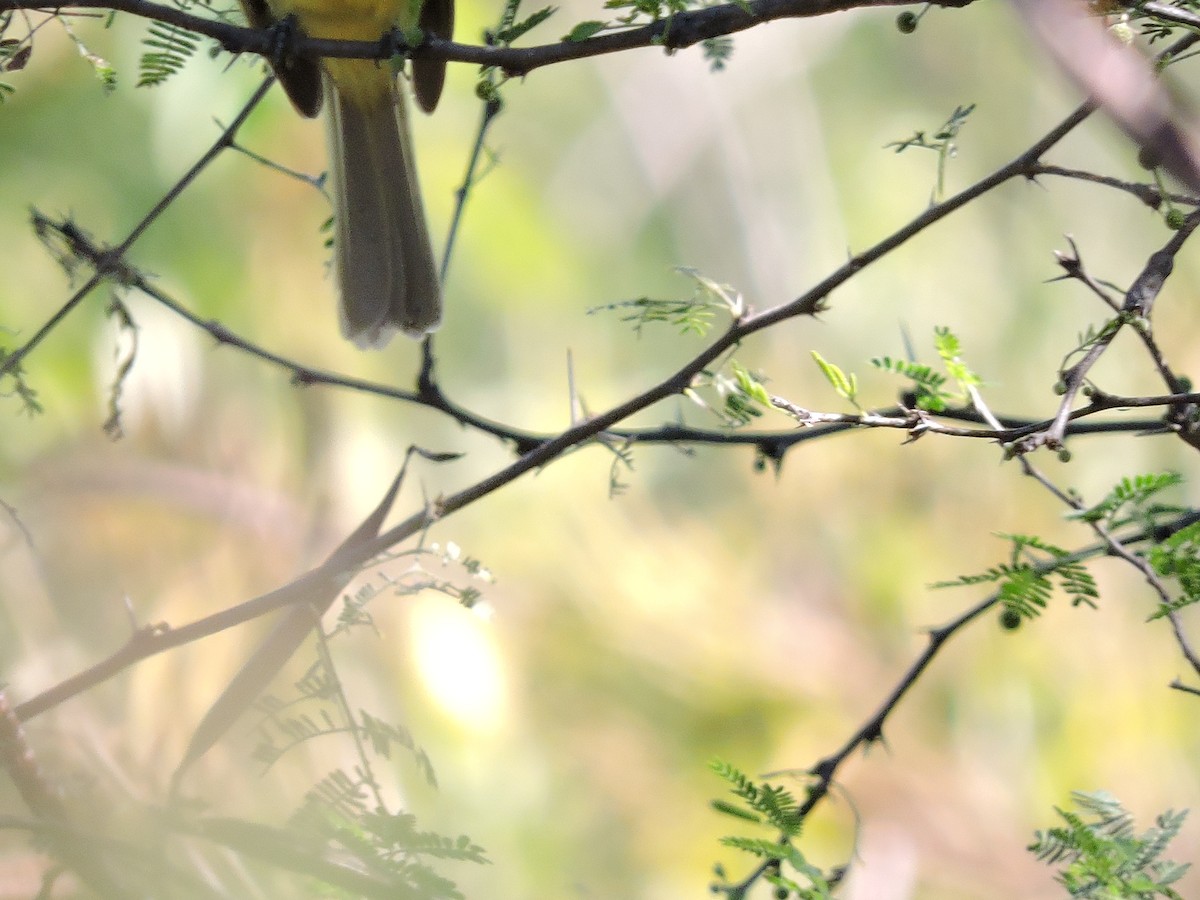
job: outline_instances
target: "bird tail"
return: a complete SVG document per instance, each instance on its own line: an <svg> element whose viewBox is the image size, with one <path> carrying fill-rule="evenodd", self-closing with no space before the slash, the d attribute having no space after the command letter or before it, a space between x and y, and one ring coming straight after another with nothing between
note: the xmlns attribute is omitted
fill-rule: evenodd
<svg viewBox="0 0 1200 900"><path fill-rule="evenodd" d="M327 78L335 223L335 260L341 298L340 315L343 334L362 348L383 346L396 329L417 338L439 326L442 315L441 291L415 169L405 101L390 76L384 92L344 91Z"/></svg>

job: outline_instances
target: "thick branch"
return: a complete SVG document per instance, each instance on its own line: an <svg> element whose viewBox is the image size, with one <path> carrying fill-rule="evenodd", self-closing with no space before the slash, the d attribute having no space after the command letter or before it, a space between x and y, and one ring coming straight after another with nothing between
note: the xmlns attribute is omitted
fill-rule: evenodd
<svg viewBox="0 0 1200 900"><path fill-rule="evenodd" d="M643 26L601 34L584 41L555 43L525 48L469 45L431 38L414 50L393 42L337 41L298 36L289 49L297 55L342 58L386 59L398 52L410 52L412 56L498 67L516 76L546 65L645 47L660 47L667 50L682 49L711 38L731 34L779 19L815 17L857 9L916 5L910 0L752 0L744 4L733 3L690 11ZM80 0L57 8L36 0L0 0L0 10L22 9L64 13L82 9L114 10L169 23L212 38L232 53L251 52L270 58L279 49L272 31L241 27L188 13L176 7L140 0ZM976 0L937 0L933 5L955 8L968 6Z"/></svg>

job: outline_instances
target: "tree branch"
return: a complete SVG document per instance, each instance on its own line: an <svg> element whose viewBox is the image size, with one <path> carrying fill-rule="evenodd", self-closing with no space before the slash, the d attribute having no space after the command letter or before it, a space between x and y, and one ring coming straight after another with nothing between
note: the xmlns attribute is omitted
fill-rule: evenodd
<svg viewBox="0 0 1200 900"><path fill-rule="evenodd" d="M649 24L601 34L583 41L565 41L525 48L470 45L430 37L417 48L408 48L400 37L381 42L327 40L298 35L289 49L298 56L309 57L387 59L400 52L419 58L437 59L497 67L513 75L523 75L546 65L647 47L659 47L668 51L682 49L711 38L731 34L781 19L818 17L844 11L918 5L911 0L751 0L683 12ZM83 0L59 7L50 7L38 0L0 0L0 11L19 9L64 13L79 9L107 9L168 23L215 39L225 50L235 53L250 52L269 58L279 50L272 30L242 27L189 13L179 8L142 0ZM976 0L936 0L932 5L950 8L964 8Z"/></svg>

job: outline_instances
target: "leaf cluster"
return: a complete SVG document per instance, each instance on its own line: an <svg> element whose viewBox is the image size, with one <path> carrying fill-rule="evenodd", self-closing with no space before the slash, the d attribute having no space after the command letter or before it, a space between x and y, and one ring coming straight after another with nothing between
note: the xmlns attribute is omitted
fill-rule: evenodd
<svg viewBox="0 0 1200 900"><path fill-rule="evenodd" d="M741 800L742 805L723 800L714 800L711 805L719 811L753 823L772 826L788 839L799 836L803 821L799 814L799 806L796 800L786 789L766 783L756 783L743 772L727 762L717 759L710 762L710 768L730 786L730 791Z"/></svg>
<svg viewBox="0 0 1200 900"><path fill-rule="evenodd" d="M1200 523L1194 523L1181 529L1151 548L1148 554L1148 561L1158 576L1176 579L1182 594L1173 602L1164 604L1151 616L1151 620L1163 617L1200 601Z"/></svg>
<svg viewBox="0 0 1200 900"><path fill-rule="evenodd" d="M717 418L724 427L734 429L746 426L763 416L766 410L773 407L772 400L763 383L765 376L761 373L752 372L736 360L730 360L727 365L718 370L703 370L682 393L691 401ZM718 398L714 401L706 395L714 392Z"/></svg>
<svg viewBox="0 0 1200 900"><path fill-rule="evenodd" d="M1167 811L1156 818L1155 825L1140 835L1136 834L1132 815L1110 793L1102 792L1073 792L1072 799L1080 814L1055 807L1055 811L1065 824L1035 833L1035 841L1026 848L1039 860L1051 865L1062 865L1056 877L1071 896L1093 900L1151 900L1156 897L1183 900L1170 885L1179 880L1191 866L1187 863L1176 863L1162 858L1168 844L1177 836L1188 812Z"/></svg>
<svg viewBox="0 0 1200 900"><path fill-rule="evenodd" d="M557 12L556 7L545 7L536 11L518 22L515 17L518 7L517 3L513 2L506 5L500 28L493 34L492 39L497 45L508 46L547 20Z"/></svg>
<svg viewBox="0 0 1200 900"><path fill-rule="evenodd" d="M817 351L813 350L811 356L826 379L838 395L845 399L858 409L863 409L858 402L858 377L853 373L848 374L835 364L826 360Z"/></svg>
<svg viewBox="0 0 1200 900"><path fill-rule="evenodd" d="M270 768L297 745L316 738L342 735L364 741L376 757L390 760L395 749L401 748L410 754L428 784L436 785L436 776L428 755L417 743L409 730L398 723L388 722L360 709L355 720L348 722L340 721L340 711L332 701L339 688L332 680L311 670L297 685L301 694L288 703L272 694L263 695L254 706L263 716L258 725L258 740L252 755L255 760ZM375 782L369 772L355 782L357 787ZM336 795L330 794L331 802Z"/></svg>
<svg viewBox="0 0 1200 900"><path fill-rule="evenodd" d="M871 364L878 369L906 378L912 382L915 408L939 414L954 405L962 405L970 402L970 391L981 384L982 380L961 358L961 342L955 333L945 325L934 328L934 347L941 362L942 373L931 366L911 360L902 360L886 357L871 358Z"/></svg>
<svg viewBox="0 0 1200 900"><path fill-rule="evenodd" d="M678 13L710 5L702 0L605 0L604 9L619 11L613 21L587 20L578 23L561 39L568 42L582 42L606 31L629 28L666 21L667 29L658 39L659 43L669 43L670 19ZM733 38L727 34L706 39L701 42L703 56L709 63L710 71L717 72L723 70L732 56L734 47ZM748 7L745 2L740 2L743 7Z"/></svg>
<svg viewBox="0 0 1200 900"><path fill-rule="evenodd" d="M1080 559L1063 549L1032 535L1000 534L1012 544L1009 559L980 573L962 576L957 579L935 583L931 587L940 588L988 584L997 584L997 597L1003 607L1002 622L1008 627L1016 627L1021 621L1035 618L1046 608L1056 586L1070 598L1073 606L1084 604L1094 608L1099 595L1097 584Z"/></svg>
<svg viewBox="0 0 1200 900"><path fill-rule="evenodd" d="M1175 504L1150 504L1151 500L1166 489L1182 484L1183 476L1174 472L1162 472L1123 477L1099 502L1069 517L1083 522L1100 523L1110 528L1136 524L1144 527L1152 525L1165 515L1175 515L1183 511L1183 507Z"/></svg>
<svg viewBox="0 0 1200 900"><path fill-rule="evenodd" d="M424 900L463 900L464 896L454 883L437 872L430 861L455 861L485 864L489 862L484 849L465 835L451 837L418 828L416 817L407 813L393 813L382 807L348 816L310 793L305 806L292 818L291 827L321 839L348 856L361 868L389 884L394 896L420 898Z"/></svg>
<svg viewBox="0 0 1200 900"><path fill-rule="evenodd" d="M428 589L443 593L470 607L480 596L478 589L459 587L453 580L433 577L430 571L437 564L464 572L473 579L492 580L486 568L454 543L428 545L389 556L415 562L398 579L380 573L380 580L343 599L343 608L333 629L317 636L317 658L294 684L295 694L286 700L267 693L255 703L261 716L254 758L269 767L298 746L318 738L341 738L356 750L356 764L331 771L308 791L288 827L316 837L355 858L357 866L397 891L389 896L455 900L462 896L453 883L434 870L430 861L445 860L487 862L482 849L465 836L452 838L417 829L413 815L386 810L376 761L391 760L397 750L409 755L429 785L437 787L431 760L407 728L362 710L352 711L329 649L329 641L347 636L351 631L374 626L367 607L372 599L387 591L408 595Z"/></svg>
<svg viewBox="0 0 1200 900"><path fill-rule="evenodd" d="M173 24L153 20L149 25L147 36L142 39L144 49L139 61L138 87L159 87L184 67L197 50L199 42L194 34Z"/></svg>
<svg viewBox="0 0 1200 900"><path fill-rule="evenodd" d="M1101 524L1110 529L1134 525L1151 534L1168 517L1176 517L1189 511L1184 506L1159 500L1161 492L1183 483L1182 475L1174 472L1161 472L1122 478L1100 502L1072 515L1077 520ZM1192 523L1175 531L1149 548L1146 553L1147 562L1159 578L1171 578L1177 581L1182 594L1174 601L1163 604L1149 619L1157 619L1200 601L1200 523Z"/></svg>
<svg viewBox="0 0 1200 900"><path fill-rule="evenodd" d="M605 0L604 9L621 11L613 22L590 20L578 23L563 39L567 41L578 42L588 39L604 31L616 28L629 27L661 21L700 4L692 0Z"/></svg>
<svg viewBox="0 0 1200 900"><path fill-rule="evenodd" d="M720 798L710 801L714 810L743 822L770 828L779 834L775 839L729 835L720 839L723 845L749 854L759 861L763 878L775 887L775 896L781 900L793 896L802 900L828 900L838 876L825 873L806 859L793 842L801 833L804 820L802 811L794 796L783 787L754 781L733 765L717 758L710 763L710 768L729 785L730 791L741 802L735 802ZM724 893L731 898L742 898L750 884L729 884L724 868L719 865L714 870L721 882L712 886L713 891Z"/></svg>
<svg viewBox="0 0 1200 900"><path fill-rule="evenodd" d="M719 283L692 267L677 267L676 272L693 282L692 295L684 298L657 298L643 297L590 308L588 315L605 312L621 313L620 321L630 323L635 334L640 337L644 328L650 325L666 324L678 328L683 335L706 336L718 314L737 319L745 308L743 298L731 286Z"/></svg>

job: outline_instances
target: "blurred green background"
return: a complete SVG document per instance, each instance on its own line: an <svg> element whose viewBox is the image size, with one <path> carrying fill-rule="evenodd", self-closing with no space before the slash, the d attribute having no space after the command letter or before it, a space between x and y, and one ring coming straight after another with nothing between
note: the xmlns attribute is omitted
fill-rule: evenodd
<svg viewBox="0 0 1200 900"><path fill-rule="evenodd" d="M374 603L378 637L363 629L333 647L358 705L407 725L432 759L442 787L426 790L408 759L395 762L405 801L426 825L482 843L493 865L445 867L469 898L680 898L704 896L718 859L737 876L746 864L717 840L738 827L707 809L724 788L706 766L717 755L752 773L806 768L843 745L924 646L922 629L948 621L982 595L927 586L999 563L1007 549L995 532L1034 532L1068 548L1091 539L1048 494L986 443L861 432L805 444L787 456L780 475L755 472L751 449L637 447L624 495L608 498L611 455L596 446L563 459L438 524L428 540L457 545L492 571L481 616L434 594ZM591 410L603 410L656 382L702 346L662 328L635 338L616 316L587 316L589 307L644 296L686 296L692 288L672 267L693 265L761 309L790 299L924 209L934 188L935 155L884 146L941 124L957 104L978 103L946 176L953 192L1009 161L1078 102L999 3L928 14L914 36L898 34L890 11L777 23L738 35L728 70L713 75L699 53L646 50L540 70L505 88L506 107L488 140L498 161L472 193L447 284L447 316L436 342L443 388L458 402L499 422L550 432L569 424L568 354L577 391ZM97 293L26 362L46 413L29 419L7 398L0 450L0 498L17 510L33 546L6 516L0 534L0 660L17 702L114 650L136 621L182 623L279 586L322 559L382 495L410 443L466 456L410 476L397 513L469 485L511 461L511 449L428 411L339 389L293 387L285 372L225 348L141 296L126 298L140 328L137 363L122 392L126 437L111 443L101 431L121 337ZM1166 688L1185 669L1165 624L1143 625L1154 599L1131 572L1104 562L1100 611L1074 610L1060 599L1041 620L1010 635L988 617L953 640L891 720L886 743L851 759L806 832L804 850L822 866L855 859L841 896L862 899L1059 897L1050 872L1023 849L1074 789L1110 789L1147 825L1162 809L1195 806L1200 783L1196 698ZM904 356L903 328L930 362L934 326L953 328L997 413L1049 416L1057 364L1105 310L1078 286L1046 283L1070 232L1096 275L1126 285L1168 234L1154 214L1127 197L1071 181L1012 182L922 235L836 292L822 318L786 323L746 342L737 358L770 376L769 389L813 410L844 409L809 358L810 349L860 376L864 403L889 406L898 385L869 367L872 356ZM144 22L121 16L110 30L77 21L77 35L118 68L118 90L106 97L74 46L49 26L0 114L0 320L17 346L64 301L72 289L30 231L28 208L70 217L100 240L116 243L210 143L262 77L257 62L199 55L163 88L133 89ZM401 338L382 353L360 353L340 338L321 228L329 205L312 187L229 151L177 201L128 257L191 308L282 355L349 375L409 387L419 350ZM151 660L29 724L30 739L72 799L98 797L114 821L141 802L157 802L195 724L263 630L253 624ZM317 777L352 760L336 741L311 746L260 776L250 718L194 771L188 787L221 812L281 823ZM415 121L419 162L433 234L444 236L479 116L472 67L455 65L438 114ZM1170 438L1076 439L1070 464L1036 458L1054 480L1096 501L1120 475L1195 464ZM239 136L246 148L313 176L325 167L322 125L298 119L276 91ZM1154 315L1172 364L1195 373L1198 268L1186 252ZM1141 180L1132 149L1098 116L1052 154L1051 161ZM1137 347L1122 339L1095 374L1114 393L1160 392ZM534 36L549 42L602 9L570 2ZM475 42L500 9L466 3L457 37ZM716 423L672 400L636 421ZM11 839L4 864L16 897L24 845ZM1167 856L1185 861L1200 840L1194 821Z"/></svg>

